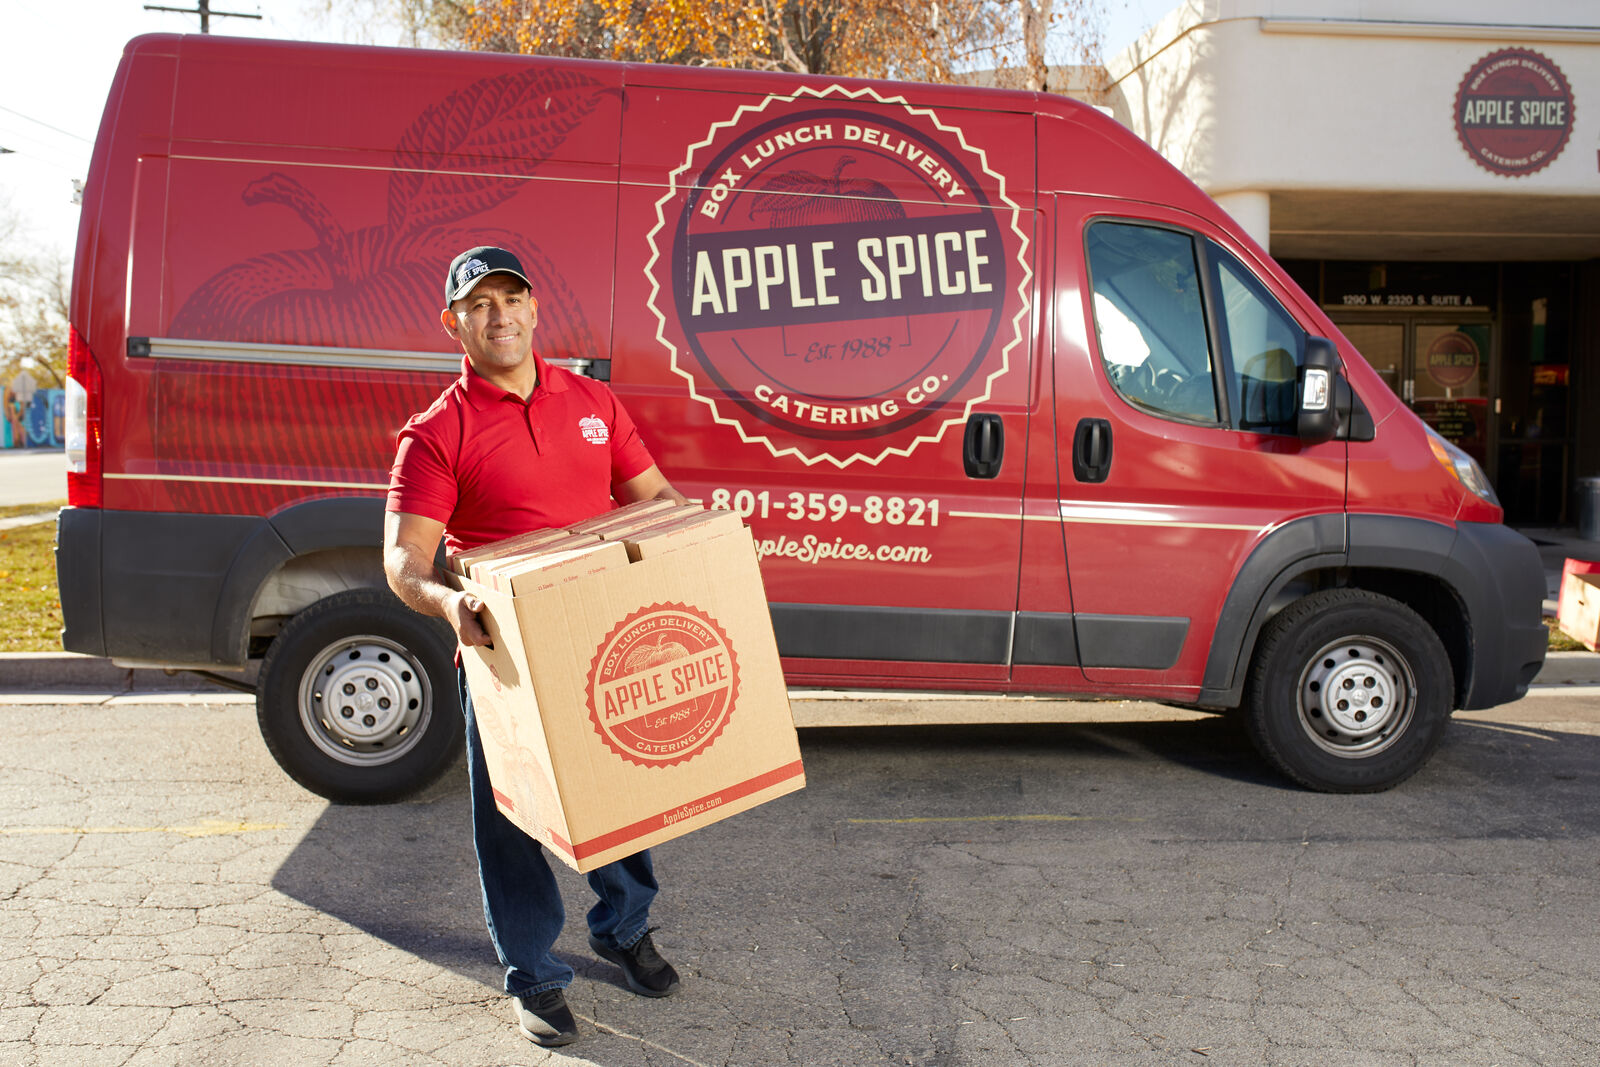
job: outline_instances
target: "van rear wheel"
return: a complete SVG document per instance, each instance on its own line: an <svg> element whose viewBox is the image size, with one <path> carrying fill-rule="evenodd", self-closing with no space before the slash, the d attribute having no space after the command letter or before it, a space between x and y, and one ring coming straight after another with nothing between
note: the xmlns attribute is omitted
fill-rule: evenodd
<svg viewBox="0 0 1600 1067"><path fill-rule="evenodd" d="M378 589L355 589L329 596L297 614L274 640L263 663L257 695L258 724L270 752L282 768L303 787L338 803L392 803L418 792L439 778L460 754L464 738L453 664L453 646L444 627L408 610L394 596Z"/></svg>
<svg viewBox="0 0 1600 1067"><path fill-rule="evenodd" d="M1399 601L1363 590L1343 589L1314 593L1287 607L1264 627L1246 687L1247 725L1254 744L1268 761L1299 784L1325 792L1371 792L1392 788L1422 768L1441 740L1453 705L1453 676L1448 655L1438 636L1418 614Z"/></svg>

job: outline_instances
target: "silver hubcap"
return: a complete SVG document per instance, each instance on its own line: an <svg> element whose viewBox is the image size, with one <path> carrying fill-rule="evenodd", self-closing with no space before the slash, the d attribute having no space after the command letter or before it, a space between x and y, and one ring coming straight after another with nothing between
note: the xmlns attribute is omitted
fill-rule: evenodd
<svg viewBox="0 0 1600 1067"><path fill-rule="evenodd" d="M299 696L300 717L308 735L324 753L346 764L365 766L387 763L399 758L420 739L431 713L431 693L426 673L405 648L383 637L358 634L329 646L314 659L302 677Z"/></svg>
<svg viewBox="0 0 1600 1067"><path fill-rule="evenodd" d="M1371 637L1352 637L1328 644L1313 657L1302 674L1298 689L1299 719L1307 734L1324 750L1339 756L1368 757L1386 748L1404 732L1416 707L1416 684L1408 663L1390 644Z"/></svg>

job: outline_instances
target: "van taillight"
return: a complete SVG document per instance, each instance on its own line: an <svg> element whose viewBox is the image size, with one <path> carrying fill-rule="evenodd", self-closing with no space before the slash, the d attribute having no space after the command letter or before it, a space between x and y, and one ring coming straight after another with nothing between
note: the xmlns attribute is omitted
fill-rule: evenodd
<svg viewBox="0 0 1600 1067"><path fill-rule="evenodd" d="M65 385L65 448L67 464L68 504L73 507L98 508L102 503L102 461L101 438L102 412L102 380L97 362L76 329L72 327L69 334L68 376Z"/></svg>

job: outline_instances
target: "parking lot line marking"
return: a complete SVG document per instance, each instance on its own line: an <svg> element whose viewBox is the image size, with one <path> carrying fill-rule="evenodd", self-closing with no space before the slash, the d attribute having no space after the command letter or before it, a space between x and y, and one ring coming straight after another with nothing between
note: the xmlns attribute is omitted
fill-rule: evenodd
<svg viewBox="0 0 1600 1067"><path fill-rule="evenodd" d="M207 820L198 825L155 827L90 827L86 826L74 827L0 827L0 836L49 835L71 835L75 836L158 833L177 834L188 837L198 837L241 834L285 829L287 824L232 822L217 820Z"/></svg>
<svg viewBox="0 0 1600 1067"><path fill-rule="evenodd" d="M1140 817L1101 817L1053 814L1024 814L1020 815L998 815L935 817L874 818L853 818L844 820L851 824L905 824L928 823L992 822L1021 821L1056 822L1098 821L1128 821L1137 822L1148 821Z"/></svg>

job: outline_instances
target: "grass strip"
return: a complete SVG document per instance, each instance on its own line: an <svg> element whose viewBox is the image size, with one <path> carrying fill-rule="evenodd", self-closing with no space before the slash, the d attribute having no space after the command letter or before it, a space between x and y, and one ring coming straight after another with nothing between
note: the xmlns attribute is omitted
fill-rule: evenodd
<svg viewBox="0 0 1600 1067"><path fill-rule="evenodd" d="M55 522L48 521L0 531L0 652L34 652L59 651L62 617L54 559Z"/></svg>

